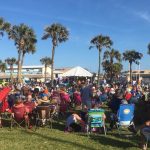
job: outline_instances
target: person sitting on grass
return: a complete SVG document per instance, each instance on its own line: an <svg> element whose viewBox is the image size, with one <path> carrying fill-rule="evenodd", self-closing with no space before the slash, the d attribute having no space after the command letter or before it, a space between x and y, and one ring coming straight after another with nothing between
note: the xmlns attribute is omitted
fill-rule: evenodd
<svg viewBox="0 0 150 150"><path fill-rule="evenodd" d="M65 131L72 132L72 131L77 132L85 131L85 122L83 120L78 114L74 113L72 114L67 118L66 127Z"/></svg>
<svg viewBox="0 0 150 150"><path fill-rule="evenodd" d="M143 104L144 108L144 111L139 112L141 113L143 117L141 118L143 123L142 124L140 127L140 133L141 141L140 139L141 144L140 142L140 148L144 150L148 149L147 148L146 139L147 136L146 135L147 133L150 134L150 105L149 100L150 102L150 97L148 97L148 101L144 102L144 106ZM140 106L141 108L141 105Z"/></svg>
<svg viewBox="0 0 150 150"><path fill-rule="evenodd" d="M147 133L150 134L150 120L149 120L147 121L146 121L144 125L141 127L140 134L141 139L140 142L141 140L140 147L142 150L147 150L146 136L148 135L146 135Z"/></svg>

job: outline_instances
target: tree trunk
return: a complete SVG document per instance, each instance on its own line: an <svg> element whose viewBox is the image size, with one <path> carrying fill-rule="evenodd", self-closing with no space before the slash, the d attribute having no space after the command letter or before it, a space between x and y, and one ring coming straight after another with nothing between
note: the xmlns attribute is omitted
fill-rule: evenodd
<svg viewBox="0 0 150 150"><path fill-rule="evenodd" d="M130 62L130 81L132 84L132 62Z"/></svg>
<svg viewBox="0 0 150 150"><path fill-rule="evenodd" d="M113 78L113 59L110 55L110 67L111 65L110 70L110 84L112 82Z"/></svg>
<svg viewBox="0 0 150 150"><path fill-rule="evenodd" d="M110 73L110 82L111 84L113 79L113 75L112 68L114 66L111 66Z"/></svg>
<svg viewBox="0 0 150 150"><path fill-rule="evenodd" d="M47 65L45 65L45 82L46 84L46 79L47 69Z"/></svg>
<svg viewBox="0 0 150 150"><path fill-rule="evenodd" d="M18 55L18 76L17 74L18 83L21 83L21 50L19 50Z"/></svg>
<svg viewBox="0 0 150 150"><path fill-rule="evenodd" d="M21 84L22 82L22 68L24 61L25 53L22 53L21 61L20 72Z"/></svg>
<svg viewBox="0 0 150 150"><path fill-rule="evenodd" d="M100 81L100 75L101 63L101 50L99 48L99 61L98 74L98 79L97 84L99 87Z"/></svg>
<svg viewBox="0 0 150 150"><path fill-rule="evenodd" d="M12 84L13 82L13 65L10 65L10 78Z"/></svg>
<svg viewBox="0 0 150 150"><path fill-rule="evenodd" d="M51 85L53 88L53 72L54 64L54 60L55 48L54 44L53 43L52 54L52 58L51 71Z"/></svg>

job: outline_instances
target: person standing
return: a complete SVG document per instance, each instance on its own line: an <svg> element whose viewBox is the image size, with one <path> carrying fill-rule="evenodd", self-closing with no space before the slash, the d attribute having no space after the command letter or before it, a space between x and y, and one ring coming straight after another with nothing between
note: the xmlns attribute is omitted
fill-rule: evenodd
<svg viewBox="0 0 150 150"><path fill-rule="evenodd" d="M82 88L81 89L81 95L82 105L82 109L86 108L85 107L89 109L91 108L91 98L92 92L91 87L92 89L92 84L87 85L89 84L85 85L84 84Z"/></svg>

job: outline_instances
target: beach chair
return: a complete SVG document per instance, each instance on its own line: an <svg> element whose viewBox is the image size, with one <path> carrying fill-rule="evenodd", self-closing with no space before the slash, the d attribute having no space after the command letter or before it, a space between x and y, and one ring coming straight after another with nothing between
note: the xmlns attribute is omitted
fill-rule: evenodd
<svg viewBox="0 0 150 150"><path fill-rule="evenodd" d="M135 105L133 104L121 104L118 111L117 116L117 121L116 123L119 134L120 134L121 128L127 128L131 126L135 127L134 126L133 118L134 116L134 111Z"/></svg>
<svg viewBox="0 0 150 150"><path fill-rule="evenodd" d="M9 108L8 102L7 99L8 93L9 93L11 89L7 87L4 88L4 89L0 91L0 125L2 128L5 123L5 126L7 122L7 125L9 121L10 127L11 129L12 127L13 117L10 109Z"/></svg>
<svg viewBox="0 0 150 150"><path fill-rule="evenodd" d="M13 120L13 124L15 124L19 127L21 127L21 128L25 125L26 128L30 127L29 126L29 121L28 112L27 114L25 106L20 107L14 106L12 108Z"/></svg>
<svg viewBox="0 0 150 150"><path fill-rule="evenodd" d="M50 127L51 129L52 127L52 116L51 115L52 111L52 107L50 105L44 106L40 105L36 107L36 121L35 126L37 130L37 127L42 126L44 126L48 124Z"/></svg>
<svg viewBox="0 0 150 150"><path fill-rule="evenodd" d="M2 127L6 126L6 125L10 127L11 130L12 128L12 126L14 121L13 116L11 112L6 111L1 113L0 114L0 126Z"/></svg>
<svg viewBox="0 0 150 150"><path fill-rule="evenodd" d="M87 131L88 136L92 131L93 129L100 128L98 129L103 128L105 136L106 134L106 129L104 115L104 109L90 109L88 112L88 116Z"/></svg>

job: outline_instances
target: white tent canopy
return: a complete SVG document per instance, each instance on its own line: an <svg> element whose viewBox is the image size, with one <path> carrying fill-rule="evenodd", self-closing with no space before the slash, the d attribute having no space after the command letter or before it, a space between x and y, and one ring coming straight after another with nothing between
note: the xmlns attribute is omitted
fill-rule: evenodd
<svg viewBox="0 0 150 150"><path fill-rule="evenodd" d="M83 68L79 66L75 67L66 72L62 74L62 76L67 77L74 77L72 76L81 77L92 77L92 73L91 73Z"/></svg>

